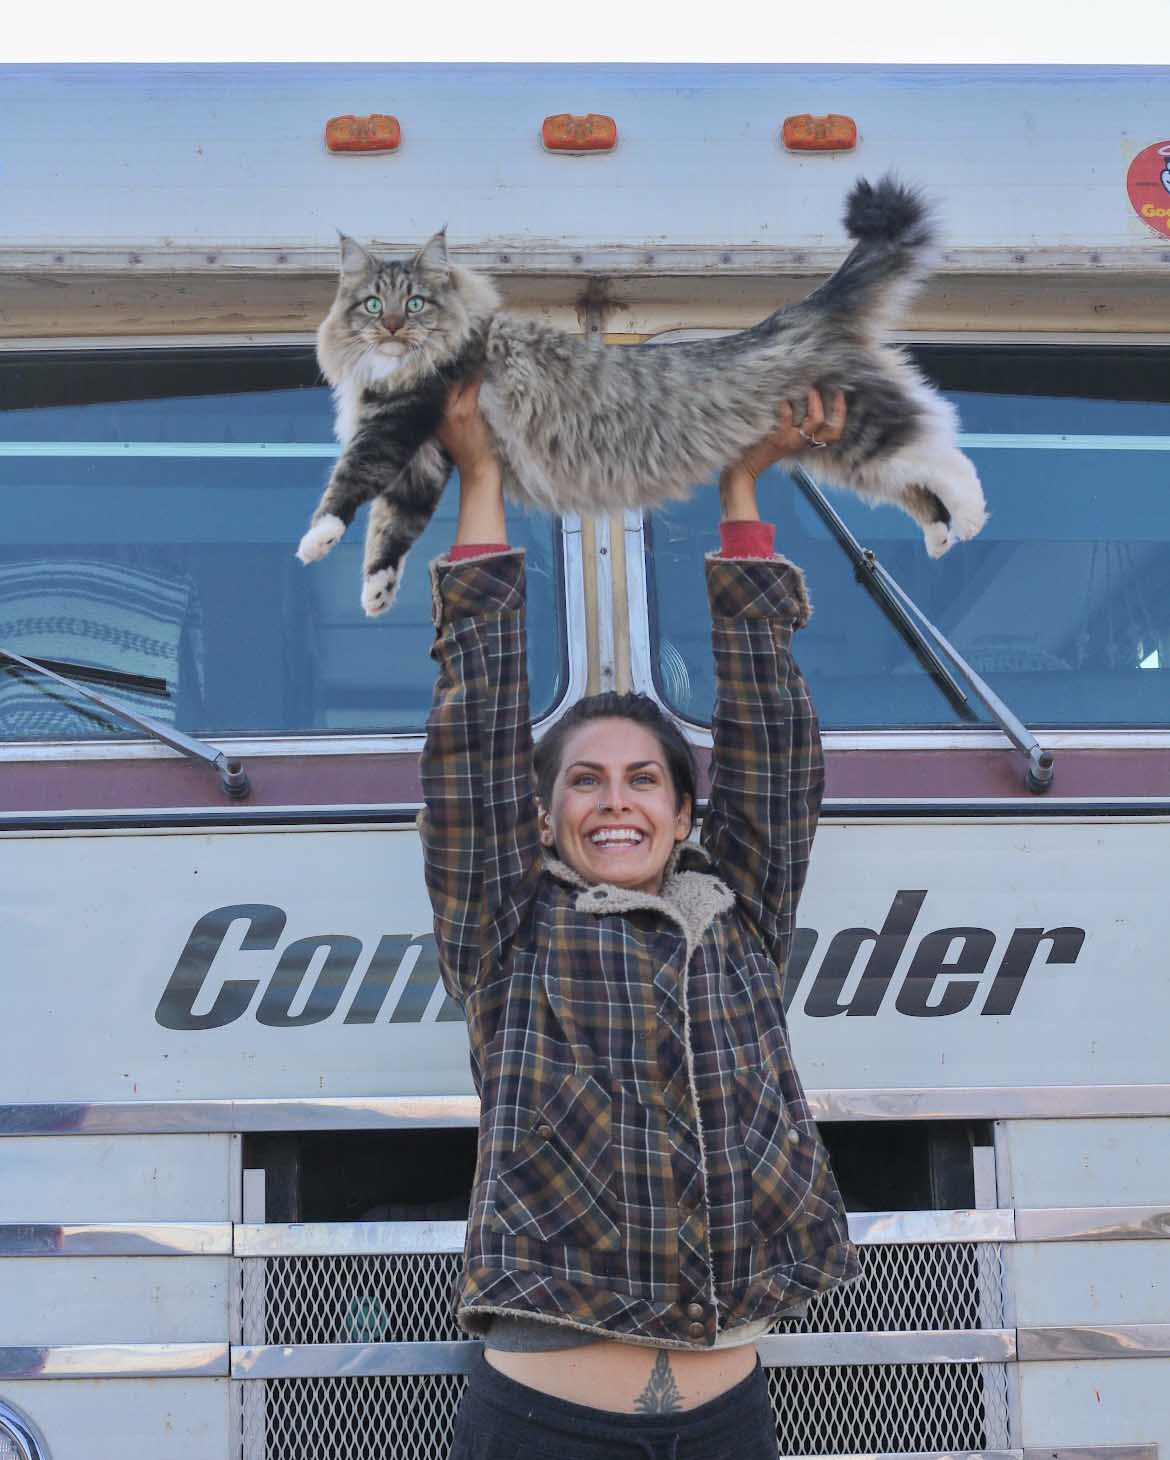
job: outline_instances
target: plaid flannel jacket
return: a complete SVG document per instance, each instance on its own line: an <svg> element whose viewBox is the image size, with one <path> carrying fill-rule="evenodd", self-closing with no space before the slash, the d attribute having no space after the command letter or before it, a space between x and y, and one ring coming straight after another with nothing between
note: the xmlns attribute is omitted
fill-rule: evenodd
<svg viewBox="0 0 1170 1460"><path fill-rule="evenodd" d="M770 1317L859 1272L839 1193L791 1058L782 997L783 972L822 794L823 764L815 714L788 642L809 613L800 571L781 560L707 559L717 678L710 802L698 846L677 853L658 897L583 880L540 848L531 772L522 553L510 552L433 565L438 675L422 766L425 809L420 820L442 977L467 1014L473 1079L481 1100L479 1152L456 1312L464 1331L482 1335L495 1313L519 1314L655 1347L706 1349L727 1329Z"/></svg>

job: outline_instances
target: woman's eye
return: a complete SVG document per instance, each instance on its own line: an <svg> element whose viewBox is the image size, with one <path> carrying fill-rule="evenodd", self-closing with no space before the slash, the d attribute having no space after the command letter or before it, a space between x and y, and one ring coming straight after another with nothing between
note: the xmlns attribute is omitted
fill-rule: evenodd
<svg viewBox="0 0 1170 1460"><path fill-rule="evenodd" d="M364 305L366 312L372 316L379 316L383 310L383 305L381 299L376 296L371 296L365 300Z"/></svg>
<svg viewBox="0 0 1170 1460"><path fill-rule="evenodd" d="M574 778L573 785L578 787L591 785L595 783L596 777L587 773L583 773Z"/></svg>
<svg viewBox="0 0 1170 1460"><path fill-rule="evenodd" d="M406 302L406 311L410 314L416 314L422 310L426 301L420 296L411 296Z"/></svg>

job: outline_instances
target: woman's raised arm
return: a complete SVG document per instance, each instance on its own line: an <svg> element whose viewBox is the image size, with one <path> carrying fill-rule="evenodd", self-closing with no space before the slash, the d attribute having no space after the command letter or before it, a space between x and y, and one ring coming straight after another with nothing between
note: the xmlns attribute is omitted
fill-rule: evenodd
<svg viewBox="0 0 1170 1460"><path fill-rule="evenodd" d="M720 482L722 551L707 560L716 678L709 807L702 826L701 842L767 944L779 969L786 963L797 902L804 882L823 792L824 771L818 723L809 693L791 652L791 634L807 620L809 608L801 570L772 553L772 528L758 519L755 479L763 469L818 442L838 439L845 421L845 397L835 391L826 410L819 393L812 391L804 419L796 425L791 407L782 406L778 428L723 474Z"/></svg>
<svg viewBox="0 0 1170 1460"><path fill-rule="evenodd" d="M476 386L452 392L440 440L460 472L460 512L455 542L449 554L432 565L436 637L431 653L439 666L421 766L425 809L419 821L442 976L449 993L462 1003L500 964L502 955L520 923L539 876L540 848L532 783L523 553L508 550L499 467L478 411Z"/></svg>

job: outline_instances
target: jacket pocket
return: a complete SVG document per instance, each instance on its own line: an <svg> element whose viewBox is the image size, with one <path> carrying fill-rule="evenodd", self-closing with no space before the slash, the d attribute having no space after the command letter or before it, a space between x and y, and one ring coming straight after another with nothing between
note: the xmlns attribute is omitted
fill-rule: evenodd
<svg viewBox="0 0 1170 1460"><path fill-rule="evenodd" d="M538 1107L537 1113L514 1151L503 1157L497 1173L495 1207L488 1225L494 1230L547 1243L577 1246L608 1252L621 1248L621 1233L606 1208L613 1175L612 1119L610 1097L596 1079L581 1070L565 1074Z"/></svg>
<svg viewBox="0 0 1170 1460"><path fill-rule="evenodd" d="M780 1090L751 1068L735 1070L737 1114L752 1181L752 1215L761 1238L767 1240L799 1220L803 1224L824 1222L838 1214L832 1199L835 1188L826 1151L812 1122L799 1123L792 1117Z"/></svg>

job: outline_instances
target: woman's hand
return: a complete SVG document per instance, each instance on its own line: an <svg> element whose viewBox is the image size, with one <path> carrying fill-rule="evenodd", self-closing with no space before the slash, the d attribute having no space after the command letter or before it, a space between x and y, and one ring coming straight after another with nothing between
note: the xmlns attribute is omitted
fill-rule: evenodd
<svg viewBox="0 0 1170 1460"><path fill-rule="evenodd" d="M452 460L460 476L460 505L455 544L507 543L501 473L490 434L478 408L479 380L452 387L448 394L443 420L437 433L438 440Z"/></svg>
<svg viewBox="0 0 1170 1460"><path fill-rule="evenodd" d="M761 472L781 460L810 448L813 443L831 444L841 439L846 419L846 404L843 392L836 390L831 394L827 411L819 390L810 387L803 421L796 423L791 403L782 401L777 414L778 425L773 431L752 446L739 461L725 469L720 478L721 516L723 520L759 520L756 499L756 479Z"/></svg>

